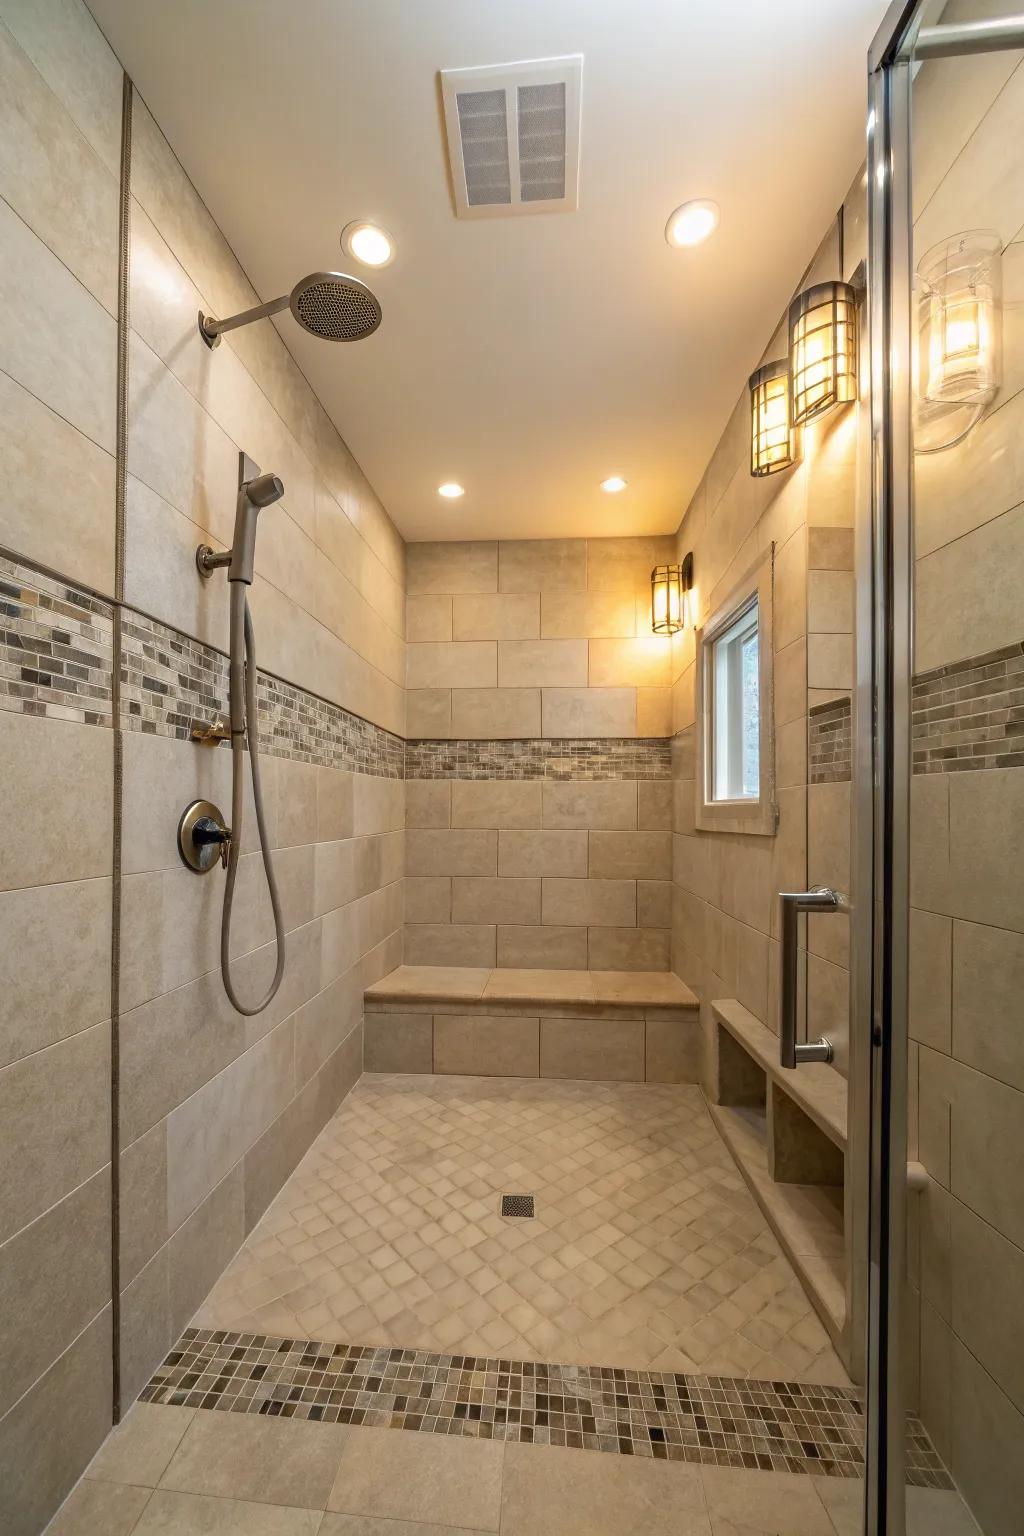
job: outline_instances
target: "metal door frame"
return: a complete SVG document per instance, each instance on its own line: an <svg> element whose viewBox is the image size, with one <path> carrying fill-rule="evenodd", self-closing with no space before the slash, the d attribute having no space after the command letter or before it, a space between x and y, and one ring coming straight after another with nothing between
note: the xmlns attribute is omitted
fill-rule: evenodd
<svg viewBox="0 0 1024 1536"><path fill-rule="evenodd" d="M910 802L913 638L912 317L911 85L915 63L923 59L1024 47L1024 15L960 25L925 25L930 0L893 0L868 55L868 142L870 391L866 411L869 429L858 515L856 568L857 588L856 718L852 847L858 917L853 930L852 997L856 1032L871 1044L864 1088L870 1106L869 1167L853 1173L867 1184L866 1216L858 1235L867 1248L865 1536L905 1536L905 1409L903 1395L903 1298L906 1263L906 1218Z"/></svg>

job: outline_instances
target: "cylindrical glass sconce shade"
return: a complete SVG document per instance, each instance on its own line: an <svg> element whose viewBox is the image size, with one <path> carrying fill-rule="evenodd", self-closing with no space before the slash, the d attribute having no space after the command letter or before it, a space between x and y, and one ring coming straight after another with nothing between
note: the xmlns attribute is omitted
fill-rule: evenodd
<svg viewBox="0 0 1024 1536"><path fill-rule="evenodd" d="M932 247L918 263L918 399L948 405L986 404L993 398L1001 383L1001 287L1002 239L996 231L973 230L955 235Z"/></svg>
<svg viewBox="0 0 1024 1536"><path fill-rule="evenodd" d="M693 556L689 553L681 564L659 565L653 568L651 573L652 607L652 629L655 634L671 635L686 627L686 596L692 586Z"/></svg>
<svg viewBox="0 0 1024 1536"><path fill-rule="evenodd" d="M828 282L814 286L798 296L789 307L790 412L793 426L800 426L838 405L855 400L857 396L857 329L856 296L852 287L844 283Z"/></svg>
<svg viewBox="0 0 1024 1536"><path fill-rule="evenodd" d="M751 475L757 477L769 475L794 464L798 456L797 433L791 422L790 415L788 360L771 362L757 370L749 378L751 405Z"/></svg>

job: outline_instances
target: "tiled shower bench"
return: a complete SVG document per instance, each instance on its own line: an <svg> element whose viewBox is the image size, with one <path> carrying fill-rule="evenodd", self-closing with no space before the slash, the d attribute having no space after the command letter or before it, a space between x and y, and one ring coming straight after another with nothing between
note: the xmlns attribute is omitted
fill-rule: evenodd
<svg viewBox="0 0 1024 1536"><path fill-rule="evenodd" d="M401 966L366 990L364 1067L367 1071L556 1078L597 1081L698 1082L699 1073L699 1013L697 997L673 973L495 969Z"/></svg>

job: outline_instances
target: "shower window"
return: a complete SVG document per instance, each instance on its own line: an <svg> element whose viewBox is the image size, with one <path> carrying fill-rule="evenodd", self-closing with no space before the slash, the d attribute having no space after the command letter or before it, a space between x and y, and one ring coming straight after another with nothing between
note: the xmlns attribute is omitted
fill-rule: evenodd
<svg viewBox="0 0 1024 1536"><path fill-rule="evenodd" d="M697 635L697 717L701 771L697 780L697 823L701 828L766 834L775 831L774 782L774 752L771 723L771 554L753 568Z"/></svg>

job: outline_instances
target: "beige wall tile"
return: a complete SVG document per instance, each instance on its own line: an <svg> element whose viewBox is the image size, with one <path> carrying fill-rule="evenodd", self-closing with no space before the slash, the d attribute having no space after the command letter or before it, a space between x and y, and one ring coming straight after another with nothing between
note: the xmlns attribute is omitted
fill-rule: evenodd
<svg viewBox="0 0 1024 1536"><path fill-rule="evenodd" d="M543 692L543 734L548 737L563 737L576 738L592 736L634 737L637 733L636 690L628 688L603 689L545 688Z"/></svg>
<svg viewBox="0 0 1024 1536"><path fill-rule="evenodd" d="M670 831L672 826L673 788L671 780L637 782L638 807L637 814L637 825L642 830Z"/></svg>
<svg viewBox="0 0 1024 1536"><path fill-rule="evenodd" d="M646 1022L646 1080L650 1082L699 1083L701 1079L702 1038L699 1022L666 1020L649 1015Z"/></svg>
<svg viewBox="0 0 1024 1536"><path fill-rule="evenodd" d="M171 1337L176 1339L242 1243L245 1234L244 1215L244 1169L239 1162L172 1236L167 1246L168 1291Z"/></svg>
<svg viewBox="0 0 1024 1536"><path fill-rule="evenodd" d="M531 593L559 590L581 591L586 589L587 581L586 541L570 539L545 539L538 540L502 541L499 547L499 571L498 590L504 593Z"/></svg>
<svg viewBox="0 0 1024 1536"><path fill-rule="evenodd" d="M1019 573L1024 559L1024 508L1018 506L916 562L915 636L915 670L924 671L967 656L981 654L1019 639L1020 623Z"/></svg>
<svg viewBox="0 0 1024 1536"><path fill-rule="evenodd" d="M854 613L854 582L852 570L812 570L808 571L808 630L812 633L852 633Z"/></svg>
<svg viewBox="0 0 1024 1536"><path fill-rule="evenodd" d="M591 831L589 839L589 875L591 879L669 880L671 876L671 841L667 832L642 831Z"/></svg>
<svg viewBox="0 0 1024 1536"><path fill-rule="evenodd" d="M430 1014L368 1013L364 1022L364 1070L370 1072L427 1073L433 1071L433 1028Z"/></svg>
<svg viewBox="0 0 1024 1536"><path fill-rule="evenodd" d="M543 785L543 826L554 829L630 829L638 826L638 786L635 782L620 780L562 782L546 781Z"/></svg>
<svg viewBox="0 0 1024 1536"><path fill-rule="evenodd" d="M540 632L543 638L597 638L634 637L637 631L637 601L630 590L623 592L544 592L541 597Z"/></svg>
<svg viewBox="0 0 1024 1536"><path fill-rule="evenodd" d="M419 924L406 926L404 940L404 963L412 965L471 967L491 967L495 966L496 946L495 929L493 925Z"/></svg>
<svg viewBox="0 0 1024 1536"><path fill-rule="evenodd" d="M497 680L497 648L495 642L481 641L477 642L444 642L409 645L408 650L407 685L410 689L441 688L493 687Z"/></svg>
<svg viewBox="0 0 1024 1536"><path fill-rule="evenodd" d="M0 1067L52 1045L110 1017L110 947L112 888L110 879L95 879L0 893L0 922L4 951L4 1014L0 1032ZM59 941L60 964L54 964L54 951Z"/></svg>
<svg viewBox="0 0 1024 1536"><path fill-rule="evenodd" d="M775 552L773 627L774 648L778 653L807 633L807 550L805 530L800 530Z"/></svg>
<svg viewBox="0 0 1024 1536"><path fill-rule="evenodd" d="M407 546L406 557L407 590L410 595L494 592L498 590L498 545L492 542L442 542L438 543L413 543Z"/></svg>
<svg viewBox="0 0 1024 1536"><path fill-rule="evenodd" d="M406 637L408 642L449 642L457 638L490 638L474 636L455 635L453 631L453 599L446 595L424 595L420 596L409 596L406 601Z"/></svg>
<svg viewBox="0 0 1024 1536"><path fill-rule="evenodd" d="M630 686L667 687L671 681L671 646L669 640L659 636L650 635L632 639L590 639L589 644L589 682L591 687L626 687Z"/></svg>
<svg viewBox="0 0 1024 1536"><path fill-rule="evenodd" d="M518 828L535 828L541 826L541 781L486 781L454 780L451 785L452 793L451 819L453 827Z"/></svg>
<svg viewBox="0 0 1024 1536"><path fill-rule="evenodd" d="M446 1015L434 1015L435 1051L435 1071L442 1073L490 1076L537 1077L539 1068L539 1021L537 1017Z"/></svg>
<svg viewBox="0 0 1024 1536"><path fill-rule="evenodd" d="M502 688L488 689L455 689L452 695L452 710L450 734L457 739L503 739L540 736L541 732L541 694L539 688Z"/></svg>
<svg viewBox="0 0 1024 1536"><path fill-rule="evenodd" d="M854 561L854 533L852 528L809 526L808 531L808 561L809 571L852 572ZM818 627L811 623L810 628Z"/></svg>
<svg viewBox="0 0 1024 1536"><path fill-rule="evenodd" d="M669 879L659 880L640 879L637 883L637 925L642 928L669 928L671 924L672 896L672 884Z"/></svg>
<svg viewBox="0 0 1024 1536"><path fill-rule="evenodd" d="M541 969L585 970L587 966L587 929L583 927L554 927L502 926L497 927L497 967L532 970Z"/></svg>
<svg viewBox="0 0 1024 1536"><path fill-rule="evenodd" d="M538 638L540 631L540 595L532 593L502 595L489 594L484 596L462 595L454 597L454 639L466 641L483 640L521 640Z"/></svg>
<svg viewBox="0 0 1024 1536"><path fill-rule="evenodd" d="M637 735L646 738L671 736L674 730L673 713L675 706L674 689L667 687L638 687L637 692Z"/></svg>
<svg viewBox="0 0 1024 1536"><path fill-rule="evenodd" d="M853 653L852 638L850 634L832 634L810 633L807 640L807 686L812 689L822 689L849 690L853 684Z"/></svg>
<svg viewBox="0 0 1024 1536"><path fill-rule="evenodd" d="M407 735L412 739L447 739L452 733L452 695L449 689L408 690L406 701Z"/></svg>
<svg viewBox="0 0 1024 1536"><path fill-rule="evenodd" d="M911 907L910 916L909 988L909 1025L911 1038L948 1054L951 1050L951 986L952 924L950 919Z"/></svg>
<svg viewBox="0 0 1024 1536"><path fill-rule="evenodd" d="M587 642L583 640L501 641L498 646L498 679L501 687L585 688L588 680L587 661Z"/></svg>
<svg viewBox="0 0 1024 1536"><path fill-rule="evenodd" d="M636 971L665 971L669 969L671 941L669 929L661 928L590 926L588 934L588 967L593 970Z"/></svg>
<svg viewBox="0 0 1024 1536"><path fill-rule="evenodd" d="M498 856L498 872L503 876L543 876L547 875L584 877L587 872L588 849L586 831L535 831L503 830L499 833Z"/></svg>
<svg viewBox="0 0 1024 1536"><path fill-rule="evenodd" d="M406 826L410 828L448 828L451 823L451 781L408 779L405 784Z"/></svg>
<svg viewBox="0 0 1024 1536"><path fill-rule="evenodd" d="M806 715L808 706L807 655L806 639L802 638L778 651L775 658L774 677L776 724L777 728L786 722Z"/></svg>
<svg viewBox="0 0 1024 1536"><path fill-rule="evenodd" d="M641 1020L580 1020L543 1018L541 1022L540 1047L540 1077L597 1081L643 1081L645 1072L644 1053L645 1025Z"/></svg>
<svg viewBox="0 0 1024 1536"><path fill-rule="evenodd" d="M670 535L650 537L632 537L593 539L587 541L587 585L591 591L600 592L628 591L640 599L650 601L650 572L656 564L671 563L676 559L674 538Z"/></svg>
<svg viewBox="0 0 1024 1536"><path fill-rule="evenodd" d="M952 1052L959 1060L1016 1088L1024 1090L1024 1047L1019 1026L1024 995L1024 934L959 921L952 925ZM937 987L949 982L948 953L945 973L937 969ZM947 1050L949 1017L947 1012Z"/></svg>
<svg viewBox="0 0 1024 1536"><path fill-rule="evenodd" d="M497 870L498 833L492 830L470 829L445 830L423 829L410 829L407 835L407 874L414 876L441 875L475 876L494 875Z"/></svg>
<svg viewBox="0 0 1024 1536"><path fill-rule="evenodd" d="M588 926L628 927L636 924L636 882L628 879L564 879L544 878L542 893L542 921L544 925L569 926L584 924Z"/></svg>
<svg viewBox="0 0 1024 1536"><path fill-rule="evenodd" d="M452 884L452 923L539 924L541 907L541 883L539 878L454 878Z"/></svg>
<svg viewBox="0 0 1024 1536"><path fill-rule="evenodd" d="M1024 1338L1018 1325L1020 1295L1024 1294L1024 1253L958 1201L951 1200L952 1324L954 1333L1020 1411L1024 1402Z"/></svg>
<svg viewBox="0 0 1024 1536"><path fill-rule="evenodd" d="M405 881L405 923L436 923L451 921L451 877L407 877Z"/></svg>
<svg viewBox="0 0 1024 1536"><path fill-rule="evenodd" d="M1020 1247L1024 1247L1024 1195L1018 1175L1024 1148L1024 1097L1020 1092L954 1061L947 1069L948 1092L951 1105L950 1154L950 1192ZM922 1139L924 1132L924 1059L922 1055Z"/></svg>
<svg viewBox="0 0 1024 1536"><path fill-rule="evenodd" d="M1012 768L951 774L949 785L949 904L939 909L974 921L1024 931L1024 776ZM915 851L919 833L914 831Z"/></svg>
<svg viewBox="0 0 1024 1536"><path fill-rule="evenodd" d="M1024 1427L1024 1419L970 1352L954 1338L951 1345L951 1377L950 1396L952 1427L951 1471L971 1510L985 1532L998 1536L1013 1536L1024 1496L1024 1470L1019 1453Z"/></svg>

